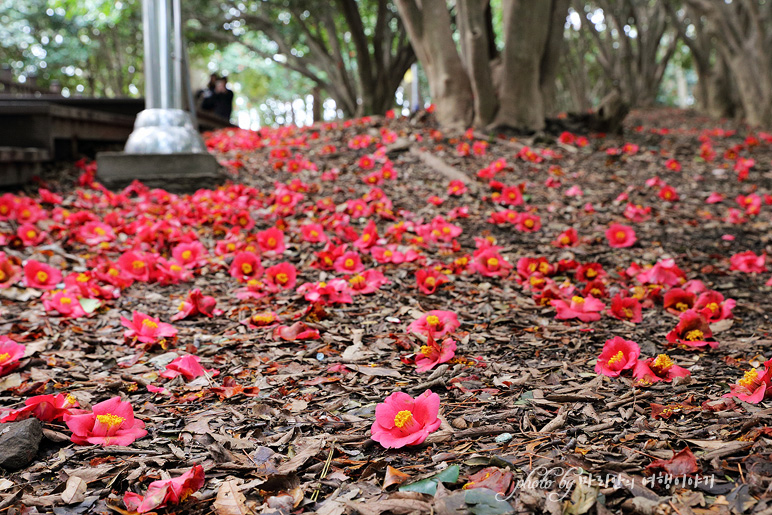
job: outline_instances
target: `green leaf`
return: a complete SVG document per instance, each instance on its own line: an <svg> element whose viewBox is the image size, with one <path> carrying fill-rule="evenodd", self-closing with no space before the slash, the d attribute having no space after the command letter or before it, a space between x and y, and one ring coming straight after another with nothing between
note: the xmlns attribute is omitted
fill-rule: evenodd
<svg viewBox="0 0 772 515"><path fill-rule="evenodd" d="M529 405L528 401L533 399L533 391L527 391L520 395L517 401L516 401L512 404L516 406Z"/></svg>
<svg viewBox="0 0 772 515"><path fill-rule="evenodd" d="M102 304L102 302L96 299L84 298L80 298L79 302L81 306L86 313L87 314L91 314L97 310Z"/></svg>
<svg viewBox="0 0 772 515"><path fill-rule="evenodd" d="M470 510L473 515L503 515L513 513L515 509L504 499L502 495L487 488L475 488L467 490L464 499Z"/></svg>
<svg viewBox="0 0 772 515"><path fill-rule="evenodd" d="M458 465L453 465L428 478L400 487L398 491L409 491L434 495L437 490L437 486L439 482L448 483L454 483L458 482L460 469Z"/></svg>

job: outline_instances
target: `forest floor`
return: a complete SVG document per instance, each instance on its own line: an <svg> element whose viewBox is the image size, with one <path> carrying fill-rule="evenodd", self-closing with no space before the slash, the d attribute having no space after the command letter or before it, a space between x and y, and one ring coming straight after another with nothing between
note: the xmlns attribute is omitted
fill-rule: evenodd
<svg viewBox="0 0 772 515"><path fill-rule="evenodd" d="M32 190L11 197L40 211L31 224L46 236L37 242L16 237L23 216L0 218L5 260L16 268L32 258L68 273L84 273L101 288L109 284L103 272L130 250L153 270L113 295L104 292L81 304L89 316L62 316L43 306L42 290L19 283L0 289L0 333L27 347L19 367L0 376L0 416L36 394L72 394L82 410L118 395L129 403L149 434L126 446L76 445L65 421L45 421L41 446L28 465L0 476L0 513L130 513L122 498L127 491L144 495L151 481L178 476L201 464L206 481L191 497L157 512L205 514L314 512L322 514L494 513L770 513L772 509L772 404L722 397L752 368L762 373L770 352L772 299L764 257L771 249L772 135L678 110L659 109L631 113L623 136L589 134L586 141L489 138L468 132L451 138L433 128L431 117L358 120L305 128L208 134L209 145L228 166L233 182L219 190L179 196L135 186L120 196L74 183L84 164L44 183L60 200ZM416 396L429 389L439 395L441 426L420 445L388 450L370 438L376 405L398 390ZM732 315L711 325L717 347L692 348L667 342L680 317L662 308L665 292L683 286L693 291L714 290L737 302ZM366 268L380 272L389 281L368 295L353 291L352 303L308 302L299 285L354 275L326 268L317 254L327 248L299 229L318 221L333 242L329 252L356 251ZM264 269L286 261L297 268L297 287L240 298L244 286L228 273L235 252L269 245L255 235L274 226L283 231L286 251L259 251ZM691 376L653 383L637 381L629 369L617 377L596 374L595 366L605 342L616 336L638 343L641 360L665 353ZM455 358L420 374L412 360L427 340L407 327L431 310L453 311L458 317ZM142 312L176 327L177 336L153 345L126 339L120 317ZM551 301L593 294L606 305L598 321L558 320ZM222 314L170 321L193 287L214 298ZM484 275L473 267L475 249L493 244L514 268L504 277ZM210 373L191 380L158 377L173 358L195 353ZM169 271L174 246L198 239L207 254L184 275ZM640 324L610 316L613 297L637 298L643 307ZM418 253L413 262L379 264L369 246L372 242ZM604 234L612 222L632 227L638 240L631 247L612 248ZM450 280L428 295L417 289L415 271L434 268ZM578 232L576 245L560 247L554 243L570 227ZM502 205L501 190L523 195L523 205ZM740 265L729 258L747 250L761 257ZM287 328L259 327L272 311ZM499 159L501 169L493 179L477 176ZM466 193L448 194L453 179ZM529 269L523 258L545 258ZM716 191L722 201L705 202ZM96 232L94 221L109 225Z"/></svg>

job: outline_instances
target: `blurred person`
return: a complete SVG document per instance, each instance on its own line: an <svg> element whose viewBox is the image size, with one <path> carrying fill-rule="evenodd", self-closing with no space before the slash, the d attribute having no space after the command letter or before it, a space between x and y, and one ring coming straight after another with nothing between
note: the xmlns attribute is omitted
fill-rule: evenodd
<svg viewBox="0 0 772 515"><path fill-rule="evenodd" d="M211 111L216 115L229 121L232 113L234 94L227 86L227 79L224 77L216 77L213 91L209 96L204 93L204 97L201 105L202 109Z"/></svg>

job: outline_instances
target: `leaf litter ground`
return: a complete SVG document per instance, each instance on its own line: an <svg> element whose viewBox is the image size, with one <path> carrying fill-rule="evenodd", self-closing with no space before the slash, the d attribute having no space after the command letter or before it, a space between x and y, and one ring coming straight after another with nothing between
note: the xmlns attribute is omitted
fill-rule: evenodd
<svg viewBox="0 0 772 515"><path fill-rule="evenodd" d="M669 355L692 375L685 380L640 387L628 377L612 378L596 375L593 368L605 341L617 335L638 343L645 357L664 352L665 335L679 321L658 304L646 310L639 325L604 316L594 323L555 320L555 308L538 304L513 273L502 279L469 271L455 274L431 296L418 292L414 273L420 264L380 265L365 255L367 267L380 269L391 283L346 305L312 306L293 289L254 300L239 300L225 260L215 256L189 282L167 285L135 283L89 318L69 319L47 315L34 289L4 288L0 332L28 345L23 367L0 379L0 406L17 408L32 394L68 392L86 406L119 395L130 402L150 433L128 447L75 446L62 423L46 423L42 446L31 465L0 478L0 506L11 513L124 513L123 492L143 492L151 481L180 474L201 463L206 471L206 485L182 505L166 508L177 513L476 513L720 513L767 512L772 476L768 401L755 405L721 398L745 371L769 359L770 301L766 275L730 271L729 256L746 250L763 253L770 245L769 207L736 223L725 219L737 195L772 193L771 144L746 140L752 132L674 109L634 112L623 137L591 135L588 147L554 141L490 139L483 155L462 155L482 134L441 135L427 118L367 119L290 132L264 132L258 148L238 148L242 132L210 135L210 143L228 163L235 183L258 189L257 197L268 200L277 182L304 181L307 192L294 214L284 217L290 244L281 258L298 266L298 285L339 276L310 267L323 245L306 243L292 229L312 214L315 202L328 196L338 207L369 192L360 158L372 155L381 140L398 176L378 186L393 203L393 216L352 217L350 224L358 234L372 218L380 232L403 219L427 222L456 208L468 208L468 215L451 221L463 229L456 248L416 245L428 265L450 262L475 250L475 237L491 237L511 264L526 256L601 264L609 275L610 298L632 262L647 266L671 257L686 275L738 302L733 317L714 328L718 349L701 352L671 348ZM442 426L421 446L387 451L368 438L376 404L396 390L418 395L428 388L441 395ZM173 322L179 333L167 349L130 347L119 320L136 309L167 321L193 287L215 298L224 315ZM416 318L433 309L456 311L461 322L455 359L422 375L407 360L422 344L405 329ZM525 184L526 203L541 219L541 230L524 233L511 224L489 224L490 213L504 208L490 200L493 189L476 173L502 157L509 167L494 178L506 185ZM83 271L94 250L74 242L54 238L38 246L7 245L6 253L21 260L34 258L70 271ZM275 341L271 329L252 329L239 322L268 309L288 321L301 320L320 332L319 340ZM157 375L178 353L193 352L220 376L162 383ZM69 211L81 207L103 218L112 207L92 201L100 193L75 187L60 173L48 186L60 192ZM631 248L612 249L602 234L612 221L633 225L639 241ZM204 223L191 227L211 253L230 224ZM628 200L652 208L650 220L632 224L622 216ZM730 151L738 146L741 155L756 160L746 181L738 181ZM679 202L665 202L646 181L657 176L678 191ZM551 243L570 226L578 230L580 245L561 249ZM152 217L155 203L184 203L188 200L157 194L141 209ZM277 219L259 210L252 233L277 225ZM289 174L296 153L319 169ZM470 191L459 197L447 195L448 183L462 178ZM711 163L699 157L706 132L717 155ZM684 170L675 173L663 166L667 158L677 158ZM725 195L722 204L704 203L711 191ZM365 135L373 140L358 150L347 145ZM671 484L683 471L691 476L692 485ZM148 392L147 384L163 385L169 394ZM522 148L527 145L546 159L539 161ZM637 152L606 152L637 144ZM12 222L0 222L5 233L16 232ZM667 406L655 419L651 404ZM581 196L564 195L574 185L581 189ZM445 201L439 206L427 200L434 194Z"/></svg>

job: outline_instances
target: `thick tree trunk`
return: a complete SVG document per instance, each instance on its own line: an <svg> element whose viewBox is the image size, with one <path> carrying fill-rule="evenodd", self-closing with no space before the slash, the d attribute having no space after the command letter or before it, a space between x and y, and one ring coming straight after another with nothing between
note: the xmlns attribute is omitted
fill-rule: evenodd
<svg viewBox="0 0 772 515"><path fill-rule="evenodd" d="M416 53L426 72L439 123L445 127L461 129L469 127L473 119L473 96L471 84L464 68L452 37L450 19L445 0L423 0L420 8L414 0L395 0Z"/></svg>
<svg viewBox="0 0 772 515"><path fill-rule="evenodd" d="M504 22L505 44L502 56L502 79L499 93L500 107L492 126L497 127L508 127L532 132L545 128L545 115L540 83L541 62L547 42L548 32L546 28L550 23L554 0L542 0L538 2L528 2L513 0L504 4Z"/></svg>
<svg viewBox="0 0 772 515"><path fill-rule="evenodd" d="M564 47L564 28L570 0L553 0L546 45L541 61L540 74L540 85L542 100L544 104L544 111L547 116L554 114L556 88L557 70Z"/></svg>
<svg viewBox="0 0 772 515"><path fill-rule="evenodd" d="M493 83L489 61L490 48L485 16L485 12L481 5L479 0L457 0L459 25L465 28L461 31L462 47L466 55L464 61L471 81L471 85L474 97L474 127L481 128L487 126L493 119L498 108L498 101Z"/></svg>

